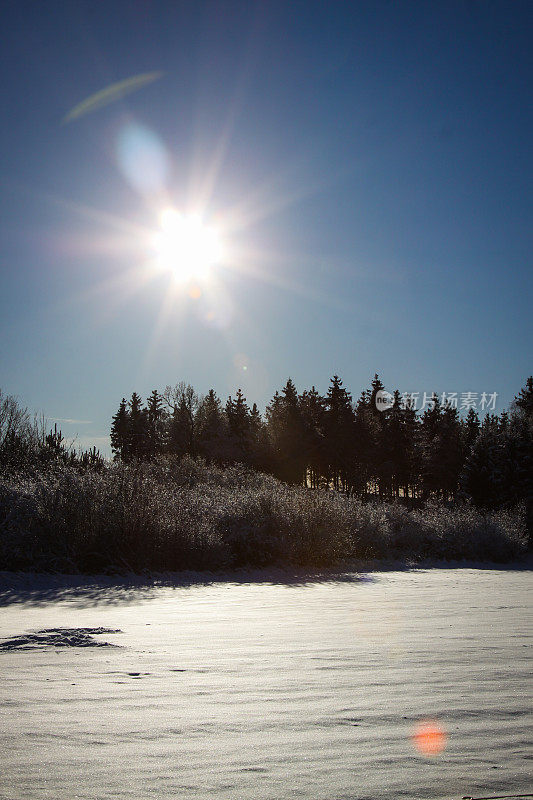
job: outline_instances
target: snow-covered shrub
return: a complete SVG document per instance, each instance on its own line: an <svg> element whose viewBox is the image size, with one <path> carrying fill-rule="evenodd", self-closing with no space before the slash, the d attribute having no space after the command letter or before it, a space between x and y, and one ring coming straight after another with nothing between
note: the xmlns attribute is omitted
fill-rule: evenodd
<svg viewBox="0 0 533 800"><path fill-rule="evenodd" d="M519 557L526 547L525 509L521 506L513 510L483 513L470 504L459 504L451 506L443 504L427 504L423 510L407 510L401 506L390 504L386 511L386 523L384 532L388 541L388 550L402 556L451 560L460 560L464 559L484 561L507 562Z"/></svg>
<svg viewBox="0 0 533 800"><path fill-rule="evenodd" d="M38 534L38 510L34 487L23 480L15 484L10 481L0 481L0 569L6 569L19 570L35 568L39 562L39 557L42 546L41 538Z"/></svg>
<svg viewBox="0 0 533 800"><path fill-rule="evenodd" d="M58 465L27 477L0 478L0 570L21 569L94 572L128 570L220 569L244 566L322 566L346 563L351 559L388 558L508 561L519 557L526 545L524 508L483 514L470 505L429 505L418 512L397 504L362 503L331 491L290 486L240 466L224 469L186 458L180 463L171 459L148 464L112 464L99 471L80 471L68 465Z"/></svg>

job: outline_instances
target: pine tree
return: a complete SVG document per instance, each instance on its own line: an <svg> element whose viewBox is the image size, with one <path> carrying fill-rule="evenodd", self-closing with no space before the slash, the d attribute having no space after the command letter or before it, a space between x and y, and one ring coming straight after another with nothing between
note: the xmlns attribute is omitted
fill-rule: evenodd
<svg viewBox="0 0 533 800"><path fill-rule="evenodd" d="M458 412L454 406L447 404L442 407L436 394L432 395L432 406L427 409L423 415L420 429L419 448L421 460L421 473L423 496L426 500L432 494L444 500L456 495L464 456L463 428L460 422Z"/></svg>
<svg viewBox="0 0 533 800"><path fill-rule="evenodd" d="M528 412L515 403L511 416L504 412L500 417L487 414L483 420L479 433L464 463L460 479L461 490L478 506L489 509L512 506L521 501L525 501L529 527L531 527L533 484L533 417L528 419Z"/></svg>
<svg viewBox="0 0 533 800"><path fill-rule="evenodd" d="M411 398L406 404L404 420L406 427L406 437L409 444L409 463L410 471L406 494L409 495L409 483L411 486L411 493L412 497L416 497L418 488L420 486L421 468L419 454L417 447L417 443L419 440L420 421L417 415L415 401Z"/></svg>
<svg viewBox="0 0 533 800"><path fill-rule="evenodd" d="M398 422L398 429L394 434L400 435L399 429L400 423L399 414L400 396L398 391L396 396L397 406L393 411L393 407L384 409L377 404L377 394L385 391L385 387L378 374L375 374L371 384L371 388L369 392L370 402L369 406L373 417L372 431L373 437L373 472L378 484L380 498L391 497L393 492L396 454L394 445L390 440L391 433L390 426Z"/></svg>
<svg viewBox="0 0 533 800"><path fill-rule="evenodd" d="M318 392L314 386L309 390L304 390L299 399L299 406L303 427L303 451L305 455L306 475L312 489L320 487L323 477L327 471L325 440L325 400Z"/></svg>
<svg viewBox="0 0 533 800"><path fill-rule="evenodd" d="M418 446L421 465L421 475L423 499L428 499L432 493L438 494L441 487L440 474L440 449L441 415L442 411L438 395L433 392L431 403L422 415Z"/></svg>
<svg viewBox="0 0 533 800"><path fill-rule="evenodd" d="M391 469L390 454L386 446L385 424L389 412L377 410L376 398L377 392L384 390L384 385L376 373L369 389L362 392L356 405L355 416L355 433L354 437L355 445L354 473L357 477L356 487L364 499L369 491L374 492L377 487L381 496L390 490L391 480Z"/></svg>
<svg viewBox="0 0 533 800"><path fill-rule="evenodd" d="M460 474L463 462L464 455L461 426L457 409L450 404L446 404L443 409L441 417L438 444L439 444L438 457L440 457L438 482L443 500L455 497L458 487Z"/></svg>
<svg viewBox="0 0 533 800"><path fill-rule="evenodd" d="M111 446L113 453L115 459L127 460L128 452L130 417L125 398L122 398L118 410L112 419L111 434Z"/></svg>
<svg viewBox="0 0 533 800"><path fill-rule="evenodd" d="M146 457L148 449L148 418L147 411L142 406L142 398L134 391L129 402L129 421L127 443L126 447L128 459L142 460Z"/></svg>
<svg viewBox="0 0 533 800"><path fill-rule="evenodd" d="M527 380L525 386L520 391L518 396L515 396L514 404L517 410L524 413L528 417L533 417L533 376L530 376Z"/></svg>
<svg viewBox="0 0 533 800"><path fill-rule="evenodd" d="M351 491L354 455L355 417L352 405L352 399L350 394L343 386L343 381L335 374L331 380L329 389L325 399L326 410L325 415L325 434L326 454L328 465L328 480L332 481L335 489L345 491Z"/></svg>
<svg viewBox="0 0 533 800"><path fill-rule="evenodd" d="M229 447L227 422L219 398L211 388L208 393L200 402L195 419L198 452L208 461L212 461L221 464L228 460L230 455Z"/></svg>
<svg viewBox="0 0 533 800"><path fill-rule="evenodd" d="M247 404L246 398L243 394L241 389L238 388L234 401L230 395L226 404L225 411L230 437L230 443L232 458L233 461L239 461L245 463L249 463L250 459L250 447L251 443L250 430L250 410Z"/></svg>
<svg viewBox="0 0 533 800"><path fill-rule="evenodd" d="M393 395L393 404L389 412L381 412L385 415L382 430L382 443L381 448L384 455L384 464L388 467L389 475L389 495L399 498L402 490L404 497L408 497L410 485L414 482L415 465L416 461L414 447L416 435L416 411L411 403L402 403L400 392L396 389Z"/></svg>
<svg viewBox="0 0 533 800"><path fill-rule="evenodd" d="M168 449L174 455L181 457L187 454L192 455L194 451L194 431L189 411L185 400L182 396L178 402L178 404L173 407L168 430Z"/></svg>
<svg viewBox="0 0 533 800"><path fill-rule="evenodd" d="M504 492L504 485L507 481L508 463L504 434L493 424L483 424L462 469L459 482L461 491L479 507L487 509L494 509L500 505Z"/></svg>
<svg viewBox="0 0 533 800"><path fill-rule="evenodd" d="M465 457L467 457L479 434L480 428L480 424L479 417L476 411L471 407L468 412L466 417L462 424L465 453Z"/></svg>
<svg viewBox="0 0 533 800"><path fill-rule="evenodd" d="M186 454L194 456L197 450L196 431L196 416L199 406L199 399L193 386L182 381L173 387L167 385L162 396L171 412L170 419L167 425L167 448L170 453L181 457Z"/></svg>
<svg viewBox="0 0 533 800"><path fill-rule="evenodd" d="M165 445L166 412L163 406L163 399L155 388L147 400L147 457L153 458L163 453Z"/></svg>
<svg viewBox="0 0 533 800"><path fill-rule="evenodd" d="M75 454L72 450L70 453L65 445L65 441L60 428L58 431L57 423L54 423L54 429L50 429L49 433L45 435L41 445L39 456L44 461L59 461L68 462L69 458L72 462L72 455L75 460Z"/></svg>
<svg viewBox="0 0 533 800"><path fill-rule="evenodd" d="M286 482L294 484L303 483L306 473L306 454L303 448L304 444L305 428L299 404L299 397L293 381L290 377L282 390L281 394L277 393L267 408L267 418L269 435L272 446L276 475Z"/></svg>
<svg viewBox="0 0 533 800"><path fill-rule="evenodd" d="M513 411L510 421L510 436L514 439L517 464L517 488L516 495L525 501L526 507L526 520L530 549L533 545L533 376L527 379L525 387L520 390L519 394L515 399Z"/></svg>
<svg viewBox="0 0 533 800"><path fill-rule="evenodd" d="M78 462L80 466L86 469L90 469L92 471L102 471L104 467L105 463L104 457L100 453L94 445L93 447L80 453L78 458Z"/></svg>
<svg viewBox="0 0 533 800"><path fill-rule="evenodd" d="M260 413L256 403L254 403L250 413L250 463L254 468L264 472L271 472L273 468L273 461L269 438L266 426Z"/></svg>
<svg viewBox="0 0 533 800"><path fill-rule="evenodd" d="M376 373L371 383L371 389L368 393L369 399L369 405L373 412L374 413L379 414L384 413L379 411L376 402L376 398L377 394L385 389L384 385L379 377L377 373Z"/></svg>

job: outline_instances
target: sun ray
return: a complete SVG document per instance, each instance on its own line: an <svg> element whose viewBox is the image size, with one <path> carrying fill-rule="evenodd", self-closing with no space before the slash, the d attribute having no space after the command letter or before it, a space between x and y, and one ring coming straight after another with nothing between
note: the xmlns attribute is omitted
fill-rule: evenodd
<svg viewBox="0 0 533 800"><path fill-rule="evenodd" d="M223 217L224 226L232 233L244 231L252 227L257 223L272 217L304 200L315 196L334 187L353 176L353 172L358 167L355 163L350 165L346 165L332 174L320 179L313 180L301 185L284 188L283 184L296 168L293 164L284 171L280 171L266 180L232 207L228 208Z"/></svg>
<svg viewBox="0 0 533 800"><path fill-rule="evenodd" d="M192 168L190 173L189 188L189 204L203 211L209 207L228 151L239 116L244 106L247 92L253 80L254 66L257 62L259 50L258 41L261 25L259 17L256 17L251 27L243 56L241 67L238 72L232 94L227 105L227 111L220 135L212 151L212 156L206 169L199 151L199 145L205 125L205 121L198 112L196 123L196 134L195 138L196 150L191 160Z"/></svg>
<svg viewBox="0 0 533 800"><path fill-rule="evenodd" d="M142 383L146 374L148 373L153 356L161 342L174 311L178 308L180 304L184 304L185 298L176 291L175 287L168 288L163 297L159 311L156 318L142 357L139 370L137 377L138 381ZM179 322L183 322L183 314L176 314L175 317ZM181 337L176 337L177 342Z"/></svg>
<svg viewBox="0 0 533 800"><path fill-rule="evenodd" d="M237 320L253 328L253 319L248 319L244 309L236 307L232 293L224 285L223 276L235 273L246 279L260 282L286 292L343 310L352 308L349 304L296 278L299 267L309 267L309 258L304 254L282 254L269 249L253 248L237 236L229 251L221 239L250 230L255 224L320 191L343 176L295 187L294 174L301 166L294 162L265 181L227 211L218 215L219 225L216 230L201 218L215 219L212 214L197 212L210 200L222 166L238 108L228 115L226 127L196 198L202 203L179 212L168 203L171 194L165 190L167 206L159 206L160 228L133 222L118 215L42 192L29 191L33 194L101 227L102 235L68 233L58 242L64 253L115 256L123 260L131 253L132 266L101 280L71 299L72 304L94 302L97 323L104 325L154 281L163 281L159 311L141 363L144 371L148 367L172 319L185 319L187 309L193 308L204 325L216 328L231 342L231 331ZM154 214L158 198L152 197L149 204ZM286 184L293 184L291 192Z"/></svg>
<svg viewBox="0 0 533 800"><path fill-rule="evenodd" d="M233 258L227 269L240 274L245 278L255 280L265 284L323 304L335 309L348 311L353 309L353 304L339 297L314 288L307 283L286 276L297 266L308 269L316 264L316 257L305 254L281 254L271 250L267 251L249 247L242 247L238 250L234 249Z"/></svg>
<svg viewBox="0 0 533 800"><path fill-rule="evenodd" d="M101 325L106 325L112 318L116 314L153 281L153 273L147 264L141 264L122 271L108 278L100 280L90 287L70 296L68 304L72 307L85 306L92 300L93 311L96 322ZM65 304L63 300L60 307L64 308Z"/></svg>

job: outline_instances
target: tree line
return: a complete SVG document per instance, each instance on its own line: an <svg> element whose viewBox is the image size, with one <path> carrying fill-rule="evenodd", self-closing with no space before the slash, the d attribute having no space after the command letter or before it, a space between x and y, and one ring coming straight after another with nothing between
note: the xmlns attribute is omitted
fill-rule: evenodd
<svg viewBox="0 0 533 800"><path fill-rule="evenodd" d="M412 402L404 402L399 391L394 391L389 409L378 410L375 396L385 388L377 374L356 402L337 374L333 376L326 394L322 396L314 386L299 393L290 377L261 415L256 404L250 405L240 389L223 404L213 389L200 397L191 385L182 382L161 392L154 389L145 404L135 391L128 402L123 398L111 424L111 443L114 457L123 461L150 460L166 455L201 457L214 464L242 463L273 475L290 484L328 488L362 498L396 499L414 504L432 499L448 501L461 497L469 498L478 506L489 509L512 505L524 499L531 506L533 471L533 377L529 378L508 412L480 417L472 407L463 419L454 405L440 400L436 393L423 413L418 413Z"/></svg>

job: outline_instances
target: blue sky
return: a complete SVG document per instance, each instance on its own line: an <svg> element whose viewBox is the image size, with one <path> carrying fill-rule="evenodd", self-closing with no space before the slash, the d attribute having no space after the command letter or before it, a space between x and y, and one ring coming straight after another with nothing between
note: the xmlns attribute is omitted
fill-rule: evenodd
<svg viewBox="0 0 533 800"><path fill-rule="evenodd" d="M388 389L405 391L498 392L497 412L509 403L532 371L531 168L532 5L528 2L193 2L19 2L3 4L0 98L4 114L0 150L2 271L0 281L0 387L30 407L60 420L64 434L105 448L110 422L121 397L186 380L203 393L213 386L223 399L239 387L262 408L290 374L299 389L315 384L323 392L336 371L356 397L378 371ZM226 252L210 283L193 292L151 268L147 238L167 205L186 213L200 208L207 225L218 228ZM79 102L117 81L156 70L163 76L136 92L63 125L64 116Z"/></svg>

